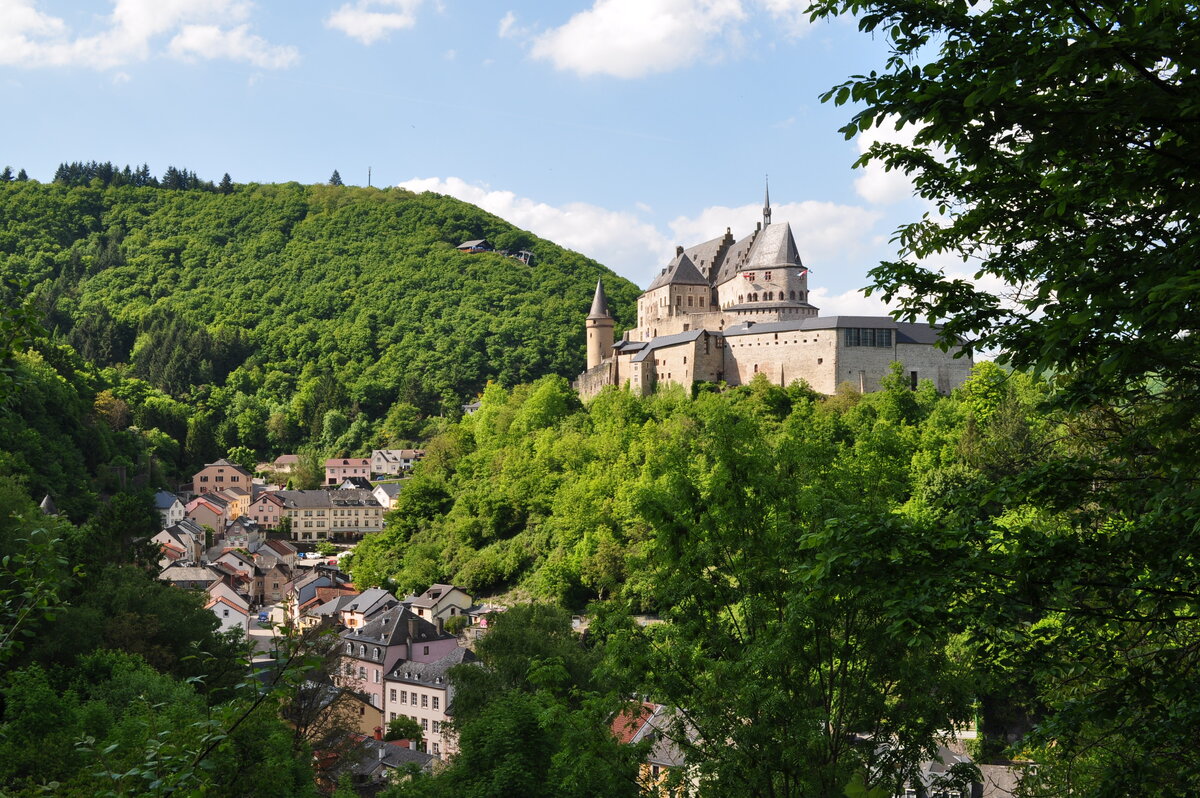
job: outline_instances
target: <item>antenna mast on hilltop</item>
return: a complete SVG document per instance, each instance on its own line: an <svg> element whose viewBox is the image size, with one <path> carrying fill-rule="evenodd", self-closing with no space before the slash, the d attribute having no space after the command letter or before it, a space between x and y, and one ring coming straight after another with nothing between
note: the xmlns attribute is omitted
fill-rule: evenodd
<svg viewBox="0 0 1200 798"><path fill-rule="evenodd" d="M368 187L371 187L371 169L372 169L369 165L368 170Z"/></svg>

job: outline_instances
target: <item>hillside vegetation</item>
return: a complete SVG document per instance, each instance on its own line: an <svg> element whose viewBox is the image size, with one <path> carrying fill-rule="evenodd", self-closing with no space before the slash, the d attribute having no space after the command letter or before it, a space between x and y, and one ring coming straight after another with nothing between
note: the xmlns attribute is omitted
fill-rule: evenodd
<svg viewBox="0 0 1200 798"><path fill-rule="evenodd" d="M229 186L229 192L104 184L98 178L87 185L40 184L34 181L0 182L0 276L6 280L1 299L11 306L30 290L47 329L107 373L99 388L110 387L138 426L156 428L178 443L179 452L167 468L185 471L197 462L240 445L262 455L286 451L315 438L332 450L354 451L390 441L379 434L390 410L402 419L454 411L492 380L508 387L550 374L571 375L583 369L583 318L597 278L603 275L616 317L629 324L637 289L593 261L536 237L463 202L429 193L301 184ZM501 249L533 251L533 266L498 254L467 255L454 250L460 241L485 237ZM418 431L393 424L393 443Z"/></svg>

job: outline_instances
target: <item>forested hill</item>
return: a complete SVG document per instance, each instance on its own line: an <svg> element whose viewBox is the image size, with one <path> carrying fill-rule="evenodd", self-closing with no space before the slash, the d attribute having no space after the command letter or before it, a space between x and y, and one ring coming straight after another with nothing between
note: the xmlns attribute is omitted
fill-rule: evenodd
<svg viewBox="0 0 1200 798"><path fill-rule="evenodd" d="M294 445L321 430L325 411L380 420L399 399L435 414L475 395L490 379L511 386L548 374L576 374L584 365L583 320L597 277L602 275L619 323L631 323L637 288L587 258L540 239L466 203L430 193L300 184L234 186L229 193L133 186L77 186L0 181L0 275L27 281L52 333L66 338L85 358L101 366L129 364L130 372L179 399L246 416L237 442L257 450ZM499 249L533 251L532 266L498 254L467 255L454 249L461 241L486 237ZM274 441L262 437L266 419L281 411Z"/></svg>

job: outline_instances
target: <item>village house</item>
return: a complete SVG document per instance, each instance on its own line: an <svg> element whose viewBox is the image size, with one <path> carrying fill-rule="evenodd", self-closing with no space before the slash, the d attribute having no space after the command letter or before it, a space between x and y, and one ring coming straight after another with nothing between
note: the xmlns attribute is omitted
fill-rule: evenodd
<svg viewBox="0 0 1200 798"><path fill-rule="evenodd" d="M424 449L383 449L373 451L371 459L371 470L374 475L384 475L397 476L410 470L425 454Z"/></svg>
<svg viewBox="0 0 1200 798"><path fill-rule="evenodd" d="M248 505L245 514L252 519L264 529L270 530L278 528L282 515L283 501L275 492L261 492Z"/></svg>
<svg viewBox="0 0 1200 798"><path fill-rule="evenodd" d="M283 586L286 621L291 624L309 626L318 624L318 619L307 619L307 613L341 593L349 593L357 595L358 591L354 590L345 574L335 569L319 566L311 572L300 576Z"/></svg>
<svg viewBox="0 0 1200 798"><path fill-rule="evenodd" d="M396 606L400 603L391 593L381 588L370 588L339 607L338 620L342 626L352 629L364 626L379 613Z"/></svg>
<svg viewBox="0 0 1200 798"><path fill-rule="evenodd" d="M193 476L192 493L204 494L230 487L236 487L249 490L252 480L252 475L243 467L224 459L220 459L215 462L208 464Z"/></svg>
<svg viewBox="0 0 1200 798"><path fill-rule="evenodd" d="M195 589L202 590L221 578L220 573L206 565L196 565L186 566L179 564L172 564L163 569L157 577L161 581L183 589Z"/></svg>
<svg viewBox="0 0 1200 798"><path fill-rule="evenodd" d="M176 562L199 563L203 552L204 530L194 522L185 518L163 530L151 538L151 542L157 544L162 552L163 558L158 564L164 568L171 563Z"/></svg>
<svg viewBox="0 0 1200 798"><path fill-rule="evenodd" d="M378 502L385 510L394 508L402 486L397 482L381 482L374 485L372 492Z"/></svg>
<svg viewBox="0 0 1200 798"><path fill-rule="evenodd" d="M325 540L347 542L361 539L364 535L383 530L383 509L369 490L343 490L280 491L276 494L282 501L281 516L291 519L291 539L295 541L316 541Z"/></svg>
<svg viewBox="0 0 1200 798"><path fill-rule="evenodd" d="M371 475L371 460L367 458L333 458L325 460L325 485L336 486L348 477L355 476L369 479Z"/></svg>
<svg viewBox="0 0 1200 798"><path fill-rule="evenodd" d="M458 646L457 637L444 632L440 623L435 624L421 618L403 605L397 605L378 614L363 626L348 630L341 635L344 649L338 683L368 695L373 705L385 711L383 677L401 661L420 662L433 662L451 652Z"/></svg>
<svg viewBox="0 0 1200 798"><path fill-rule="evenodd" d="M188 503L185 508L185 517L202 527L208 526L218 535L223 534L228 519L227 514L227 503L222 497L215 493L209 493L197 497Z"/></svg>
<svg viewBox="0 0 1200 798"><path fill-rule="evenodd" d="M400 716L407 716L420 724L422 731L422 750L441 758L457 753L456 741L445 724L449 719L448 711L453 697L453 688L448 675L451 668L464 663L478 661L471 649L457 647L434 662L401 661L387 672L384 688L386 692L385 715L389 722Z"/></svg>
<svg viewBox="0 0 1200 798"><path fill-rule="evenodd" d="M435 584L419 595L411 595L404 598L403 603L408 606L421 618L432 621L444 621L453 616L465 613L472 605L472 598L461 588L446 584Z"/></svg>
<svg viewBox="0 0 1200 798"><path fill-rule="evenodd" d="M158 490L154 498L155 509L160 513L162 528L168 528L184 519L186 511L184 504L177 495L164 490Z"/></svg>
<svg viewBox="0 0 1200 798"><path fill-rule="evenodd" d="M216 494L227 501L226 512L228 521L235 521L246 516L250 504L251 492L248 485L246 488L235 487L222 489Z"/></svg>
<svg viewBox="0 0 1200 798"><path fill-rule="evenodd" d="M249 602L226 584L220 581L216 581L206 589L208 598L205 604L205 609L212 611L220 623L220 631L225 632L236 628L247 633L251 614Z"/></svg>
<svg viewBox="0 0 1200 798"><path fill-rule="evenodd" d="M673 735L683 733L678 713L663 705L644 701L638 706L618 713L611 723L611 731L616 739L623 744L637 744L647 740L651 741L646 760L640 766L638 779L644 794L671 798L680 791L668 788L667 779L671 771L686 767L686 763L682 748L671 739ZM694 779L688 778L695 788Z"/></svg>

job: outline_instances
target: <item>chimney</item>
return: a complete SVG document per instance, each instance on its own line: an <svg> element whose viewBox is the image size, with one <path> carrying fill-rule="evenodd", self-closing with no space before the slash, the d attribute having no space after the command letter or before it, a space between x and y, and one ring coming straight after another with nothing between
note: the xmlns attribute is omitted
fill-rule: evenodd
<svg viewBox="0 0 1200 798"><path fill-rule="evenodd" d="M374 737L376 740L383 741L383 732L382 727L376 726L374 729Z"/></svg>
<svg viewBox="0 0 1200 798"><path fill-rule="evenodd" d="M684 250L684 249L681 245L677 245L676 250L676 255L678 256L683 254Z"/></svg>
<svg viewBox="0 0 1200 798"><path fill-rule="evenodd" d="M410 639L415 638L417 633L417 619L410 616L408 620L408 635Z"/></svg>
<svg viewBox="0 0 1200 798"><path fill-rule="evenodd" d="M443 618L439 617L436 620L436 626L438 635L441 636L444 632L444 622Z"/></svg>

